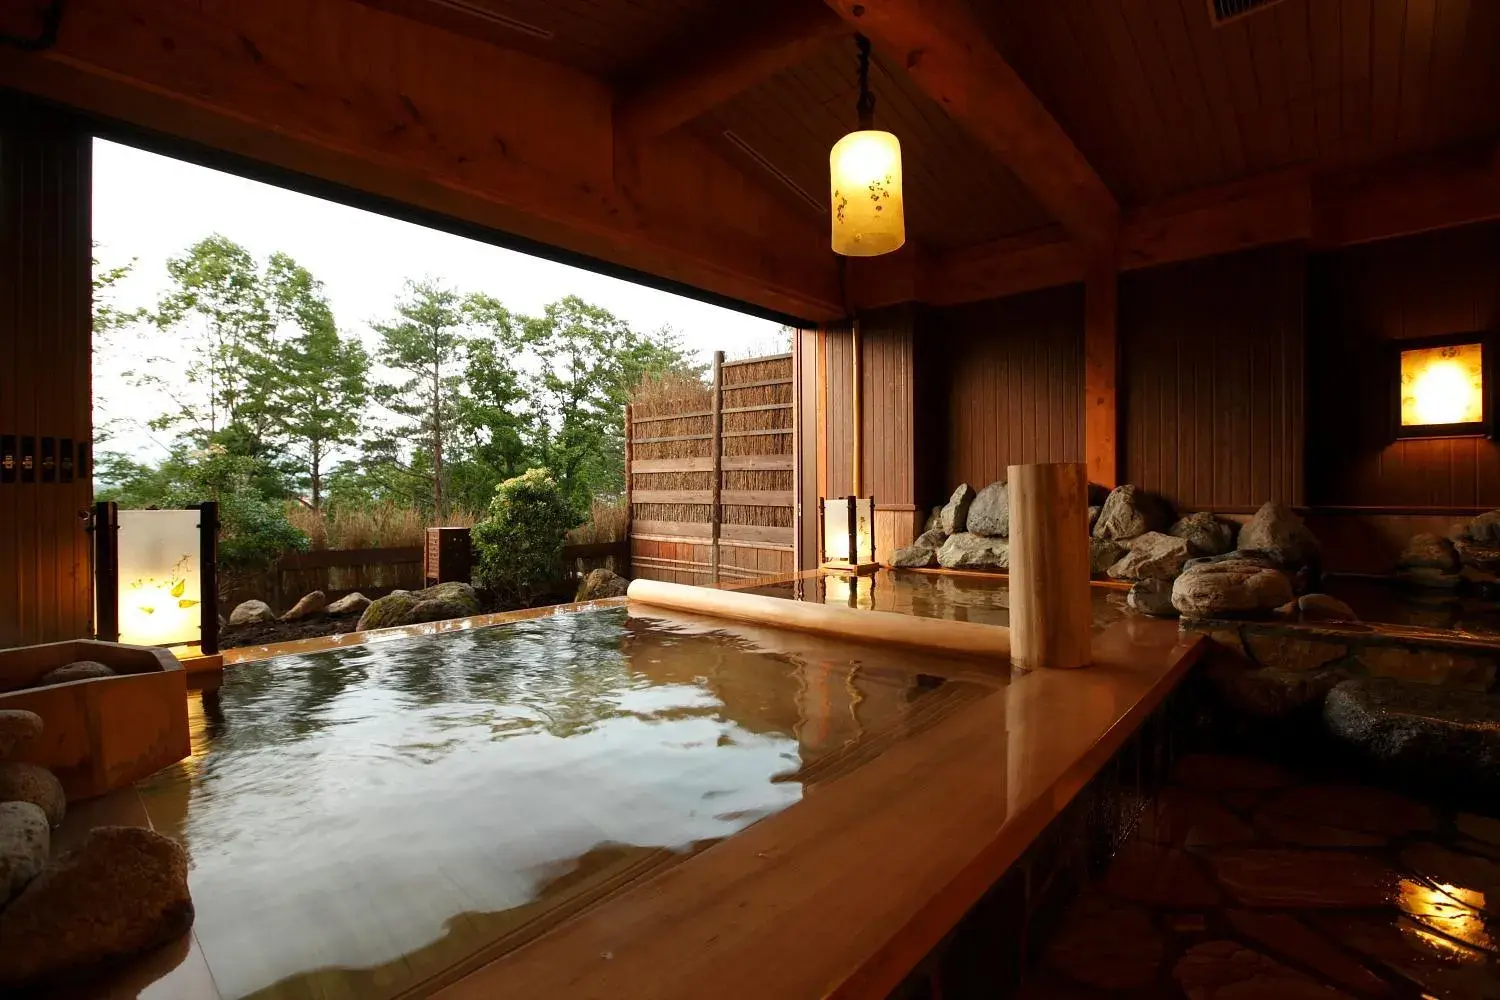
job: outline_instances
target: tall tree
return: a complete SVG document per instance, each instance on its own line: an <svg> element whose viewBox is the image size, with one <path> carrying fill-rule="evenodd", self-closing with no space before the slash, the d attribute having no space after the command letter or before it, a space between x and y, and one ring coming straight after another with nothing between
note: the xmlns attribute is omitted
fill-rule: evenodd
<svg viewBox="0 0 1500 1000"><path fill-rule="evenodd" d="M200 443L212 440L219 431L240 420L246 424L252 438L258 441L266 426L264 380L270 372L274 324L254 258L245 248L216 233L191 246L182 256L169 259L166 266L172 285L160 300L153 319L163 331L189 326L189 358L180 379L163 377L164 370L177 374L169 359L158 358L144 381L163 387L177 405L177 412L164 415L151 425L156 429L166 429L187 422ZM197 399L180 394L183 381L199 390Z"/></svg>
<svg viewBox="0 0 1500 1000"><path fill-rule="evenodd" d="M449 461L451 499L467 510L480 511L488 506L498 485L526 471L533 463L537 421L526 377L514 362L524 351L516 317L497 300L482 292L466 296L463 307L472 327L464 370L466 393L458 400L458 438L465 457L459 462Z"/></svg>
<svg viewBox="0 0 1500 1000"><path fill-rule="evenodd" d="M462 368L468 339L459 293L430 280L406 282L405 295L396 302L394 320L371 324L382 340L378 360L405 378L394 384L380 385L375 391L376 398L400 419L395 427L372 442L378 455L415 478L430 479L433 514L439 521L446 518L444 453L458 429L456 418L463 386ZM415 437L423 441L426 462L402 461L401 441Z"/></svg>
<svg viewBox="0 0 1500 1000"><path fill-rule="evenodd" d="M267 299L282 330L289 326L295 332L277 338L275 376L269 381L267 407L275 423L273 434L287 444L302 468L298 477L308 489L312 508L321 509L325 471L332 452L356 439L369 393L369 356L356 338L341 338L321 283L289 256L280 252L272 254L266 270Z"/></svg>
<svg viewBox="0 0 1500 1000"><path fill-rule="evenodd" d="M577 505L585 505L594 493L619 493L623 488L623 414L631 390L645 375L677 370L700 375L704 366L693 364L670 329L642 336L605 309L570 295L547 306L542 316L524 319L522 341L534 351L541 361L532 400L542 419L542 437L538 447L565 494Z"/></svg>

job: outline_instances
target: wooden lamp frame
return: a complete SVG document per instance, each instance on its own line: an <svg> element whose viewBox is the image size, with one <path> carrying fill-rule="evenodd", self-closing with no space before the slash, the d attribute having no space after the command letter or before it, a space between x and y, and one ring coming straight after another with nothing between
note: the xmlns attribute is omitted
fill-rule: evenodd
<svg viewBox="0 0 1500 1000"><path fill-rule="evenodd" d="M876 549L874 517L875 502L873 497L850 496L819 499L818 541L820 569L829 572L863 574L875 572L879 567ZM832 503L847 504L848 516L848 544L849 560L829 560L826 548L826 509ZM870 562L859 562L857 527L857 511L860 500L869 503L871 519L870 528Z"/></svg>
<svg viewBox="0 0 1500 1000"><path fill-rule="evenodd" d="M1494 339L1489 332L1470 332L1399 340L1390 343L1388 364L1390 388L1392 436L1394 440L1472 437L1493 438L1494 407L1493 400L1496 364ZM1481 350L1481 417L1479 421L1441 424L1403 425L1401 421L1402 395L1401 358L1404 353L1416 350L1477 344Z"/></svg>

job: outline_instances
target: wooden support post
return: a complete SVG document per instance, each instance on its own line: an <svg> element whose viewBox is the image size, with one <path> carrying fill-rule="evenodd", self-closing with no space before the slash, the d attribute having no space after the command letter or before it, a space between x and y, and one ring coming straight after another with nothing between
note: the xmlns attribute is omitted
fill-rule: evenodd
<svg viewBox="0 0 1500 1000"><path fill-rule="evenodd" d="M829 332L826 325L820 325L818 332L816 420L817 426L817 493L820 501L828 496L829 482L828 414L829 402L827 341ZM822 528L820 520L818 530L820 540Z"/></svg>
<svg viewBox="0 0 1500 1000"><path fill-rule="evenodd" d="M720 543L723 435L722 416L723 381L722 369L724 360L724 351L716 351L713 356L712 372L711 431L711 451L712 459L710 564L713 584L718 586L720 573Z"/></svg>
<svg viewBox="0 0 1500 1000"><path fill-rule="evenodd" d="M1108 487L1118 486L1118 404L1117 400L1118 360L1117 322L1118 273L1112 260L1102 258L1087 271L1085 290L1085 453L1089 480Z"/></svg>
<svg viewBox="0 0 1500 1000"><path fill-rule="evenodd" d="M1084 465L1076 463L1009 465L1007 474L1010 508L1010 619L1012 663L1025 668L1073 668L1087 665L1091 654L1091 606L1087 517L1087 484Z"/></svg>
<svg viewBox="0 0 1500 1000"><path fill-rule="evenodd" d="M633 519L633 484L634 436L633 403L626 403L624 416L625 446L624 462L625 466L624 489L625 524L623 541L625 557L624 564L615 568L621 575L630 576L631 534L631 527Z"/></svg>
<svg viewBox="0 0 1500 1000"><path fill-rule="evenodd" d="M851 320L851 404L853 423L852 430L851 481L851 495L862 496L862 430L863 424L862 401L862 368L861 364L862 342L859 317L855 315Z"/></svg>

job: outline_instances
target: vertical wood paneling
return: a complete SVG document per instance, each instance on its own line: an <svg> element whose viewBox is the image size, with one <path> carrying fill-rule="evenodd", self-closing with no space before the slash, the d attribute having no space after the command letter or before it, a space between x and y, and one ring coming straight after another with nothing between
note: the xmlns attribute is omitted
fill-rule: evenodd
<svg viewBox="0 0 1500 1000"><path fill-rule="evenodd" d="M917 368L931 368L932 387L923 396L945 401L946 425L925 428L918 448L947 446L939 493L965 481L978 487L1003 478L1010 463L1083 461L1083 288L1077 285L939 310L933 315L933 330L917 338ZM917 498L919 504L932 504L942 498L931 494Z"/></svg>
<svg viewBox="0 0 1500 1000"><path fill-rule="evenodd" d="M1486 224L1315 255L1310 276L1309 397L1310 496L1313 504L1335 506L1389 506L1500 507L1500 443L1485 439L1391 441L1390 340L1500 328L1500 224Z"/></svg>
<svg viewBox="0 0 1500 1000"><path fill-rule="evenodd" d="M827 471L828 496L848 496L852 488L852 364L851 333L848 324L829 324L825 330L827 363L827 430L828 452L824 459Z"/></svg>
<svg viewBox="0 0 1500 1000"><path fill-rule="evenodd" d="M818 453L818 436L816 422L819 414L818 395L818 341L821 333L816 329L797 330L798 346L797 358L798 430L797 440L800 478L796 485L800 508L798 526L801 542L801 565L795 568L804 569L815 567L818 557L818 467L821 457Z"/></svg>
<svg viewBox="0 0 1500 1000"><path fill-rule="evenodd" d="M1121 277L1119 329L1122 355L1123 480L1163 494L1181 507L1252 507L1269 500L1303 503L1302 408L1304 254L1296 247L1279 247L1129 273Z"/></svg>
<svg viewBox="0 0 1500 1000"><path fill-rule="evenodd" d="M863 365L863 395L866 411L863 432L865 494L873 495L879 505L912 504L914 493L914 451L913 428L914 385L913 343L915 307L903 305L866 314L861 317Z"/></svg>
<svg viewBox="0 0 1500 1000"><path fill-rule="evenodd" d="M30 435L39 441L44 437L86 442L91 438L90 333L90 274L91 138L66 118L28 105L0 102L0 434ZM76 469L73 483L46 482L39 468L33 483L0 484L0 647L88 636L92 626L88 539L77 513L91 502L91 469Z"/></svg>

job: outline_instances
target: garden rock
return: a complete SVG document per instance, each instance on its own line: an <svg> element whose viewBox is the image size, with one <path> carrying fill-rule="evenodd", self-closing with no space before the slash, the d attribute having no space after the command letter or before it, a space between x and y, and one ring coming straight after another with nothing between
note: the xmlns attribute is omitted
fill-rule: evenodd
<svg viewBox="0 0 1500 1000"><path fill-rule="evenodd" d="M1088 507L1088 522L1089 532L1092 533L1100 515L1103 509L1102 505L1092 505Z"/></svg>
<svg viewBox="0 0 1500 1000"><path fill-rule="evenodd" d="M936 530L942 532L941 520L941 516L944 506L940 504L933 507L924 525L924 533Z"/></svg>
<svg viewBox="0 0 1500 1000"><path fill-rule="evenodd" d="M1242 549L1237 549L1230 552L1214 556L1206 556L1190 558L1185 564L1184 570L1192 569L1196 567L1231 562L1252 564L1269 569L1278 569L1277 562L1267 554L1255 551Z"/></svg>
<svg viewBox="0 0 1500 1000"><path fill-rule="evenodd" d="M1450 539L1433 534L1423 533L1411 537L1398 559L1397 565L1398 569L1432 568L1455 574L1459 570L1461 563L1455 544Z"/></svg>
<svg viewBox="0 0 1500 1000"><path fill-rule="evenodd" d="M898 548L893 554L890 565L896 568L927 568L937 565L937 549L920 544Z"/></svg>
<svg viewBox="0 0 1500 1000"><path fill-rule="evenodd" d="M412 610L413 623L423 623L471 616L480 613L480 604L472 586L458 581L435 585L414 595L419 600Z"/></svg>
<svg viewBox="0 0 1500 1000"><path fill-rule="evenodd" d="M575 597L576 601L580 602L625 596L630 582L607 568L599 568L591 571L582 581Z"/></svg>
<svg viewBox="0 0 1500 1000"><path fill-rule="evenodd" d="M81 660L53 669L39 678L37 684L42 686L115 676L117 672L104 663L90 660Z"/></svg>
<svg viewBox="0 0 1500 1000"><path fill-rule="evenodd" d="M1127 554L1128 548L1122 543L1110 539L1090 538L1090 569L1091 575L1105 574L1112 566Z"/></svg>
<svg viewBox="0 0 1500 1000"><path fill-rule="evenodd" d="M17 894L42 870L48 859L50 847L50 831L46 816L40 808L28 802L0 803L0 907Z"/></svg>
<svg viewBox="0 0 1500 1000"><path fill-rule="evenodd" d="M0 986L14 988L41 984L60 975L70 978L157 947L183 935L193 923L194 911L187 883L188 857L181 845L148 829L132 827L98 827L76 848L55 860L0 915L0 939L7 943L0 951Z"/></svg>
<svg viewBox="0 0 1500 1000"><path fill-rule="evenodd" d="M50 825L57 826L66 814L66 795L58 779L46 768L32 763L6 762L0 764L0 803L11 802L27 802L39 807L46 816Z"/></svg>
<svg viewBox="0 0 1500 1000"><path fill-rule="evenodd" d="M1469 524L1467 528L1467 537L1472 540L1481 544L1500 546L1500 510L1494 510L1476 516Z"/></svg>
<svg viewBox="0 0 1500 1000"><path fill-rule="evenodd" d="M1359 617L1348 604L1327 594L1315 593L1304 595L1297 600L1296 607L1303 621L1338 621L1359 622Z"/></svg>
<svg viewBox="0 0 1500 1000"><path fill-rule="evenodd" d="M323 591L317 590L305 595L290 609L281 616L281 621L295 621L323 613L328 609L329 603L326 595Z"/></svg>
<svg viewBox="0 0 1500 1000"><path fill-rule="evenodd" d="M1482 543L1461 538L1454 541L1455 550L1463 566L1491 574L1500 573L1500 545Z"/></svg>
<svg viewBox="0 0 1500 1000"><path fill-rule="evenodd" d="M335 616L349 614L357 612L362 612L370 606L372 601L361 593L355 592L338 599L329 604L326 610L327 614Z"/></svg>
<svg viewBox="0 0 1500 1000"><path fill-rule="evenodd" d="M1157 617L1177 617L1178 613L1171 600L1173 583L1170 579L1162 578L1140 580L1133 585L1127 595L1126 602L1128 607L1140 613Z"/></svg>
<svg viewBox="0 0 1500 1000"><path fill-rule="evenodd" d="M257 600L248 600L235 607L230 615L228 624L232 627L261 622L275 621L274 611L264 602Z"/></svg>
<svg viewBox="0 0 1500 1000"><path fill-rule="evenodd" d="M1152 531L1163 531L1169 526L1170 520L1162 502L1130 483L1110 491L1092 531L1093 537L1124 541Z"/></svg>
<svg viewBox="0 0 1500 1000"><path fill-rule="evenodd" d="M1169 535L1187 540L1194 556L1219 555L1232 551L1235 547L1236 526L1231 523L1220 519L1208 512L1196 512L1180 519L1169 528Z"/></svg>
<svg viewBox="0 0 1500 1000"><path fill-rule="evenodd" d="M976 493L969 484L965 483L957 487L951 496L949 501L942 509L939 516L939 528L949 535L967 531L967 516Z"/></svg>
<svg viewBox="0 0 1500 1000"><path fill-rule="evenodd" d="M413 594L405 591L397 591L373 601L363 612L356 627L360 631L411 624L416 620L413 613L420 600Z"/></svg>
<svg viewBox="0 0 1500 1000"><path fill-rule="evenodd" d="M1182 615L1189 617L1213 617L1221 615L1240 615L1267 612L1293 599L1292 585L1284 573L1249 560L1226 560L1189 567L1174 581L1172 603Z"/></svg>
<svg viewBox="0 0 1500 1000"><path fill-rule="evenodd" d="M1182 569L1190 554L1188 540L1157 532L1149 532L1129 540L1127 553L1107 570L1108 576L1119 579L1149 579L1175 577Z"/></svg>
<svg viewBox="0 0 1500 1000"><path fill-rule="evenodd" d="M1267 501L1240 530L1237 547L1263 552L1283 567L1296 567L1315 563L1319 556L1319 544L1302 520L1286 505Z"/></svg>
<svg viewBox="0 0 1500 1000"><path fill-rule="evenodd" d="M996 482L984 487L975 497L969 508L967 520L967 530L972 533L990 537L1009 538L1009 514L1008 489L1005 482Z"/></svg>
<svg viewBox="0 0 1500 1000"><path fill-rule="evenodd" d="M1455 589L1463 582L1462 574L1433 567L1413 567L1399 570L1396 575L1402 582L1413 586L1434 589Z"/></svg>
<svg viewBox="0 0 1500 1000"><path fill-rule="evenodd" d="M17 749L33 741L41 735L43 730L43 722L40 716L32 712L18 709L0 710L0 760L6 759Z"/></svg>
<svg viewBox="0 0 1500 1000"><path fill-rule="evenodd" d="M950 536L938 551L938 562L943 568L958 569L965 568L999 570L1008 568L1008 543L1005 539L991 538L965 532Z"/></svg>
<svg viewBox="0 0 1500 1000"><path fill-rule="evenodd" d="M1436 685L1406 682L1378 676L1344 681L1331 691L1324 706L1324 720L1330 732L1369 759L1391 769L1397 776L1415 780L1438 778L1470 791L1500 792L1500 695Z"/></svg>

